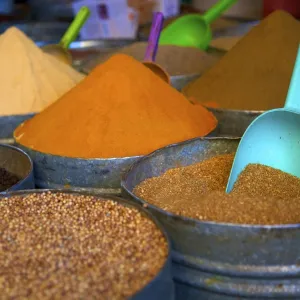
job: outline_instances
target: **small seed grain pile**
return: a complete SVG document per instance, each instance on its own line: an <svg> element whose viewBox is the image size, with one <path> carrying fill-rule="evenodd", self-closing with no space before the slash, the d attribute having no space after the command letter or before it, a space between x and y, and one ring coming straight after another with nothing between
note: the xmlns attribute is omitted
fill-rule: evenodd
<svg viewBox="0 0 300 300"><path fill-rule="evenodd" d="M16 184L20 179L19 177L9 172L5 169L4 168L0 168L0 192L5 190Z"/></svg>
<svg viewBox="0 0 300 300"><path fill-rule="evenodd" d="M234 187L233 192L237 194L242 194L254 197L267 196L271 198L276 198L284 200L287 200L300 197L300 179L294 176L288 174L279 170L270 167L257 164L249 164L240 175Z"/></svg>
<svg viewBox="0 0 300 300"><path fill-rule="evenodd" d="M224 154L226 155L215 156L200 163L184 167L171 169L162 175L158 177L149 178L136 187L134 191L135 194L151 203L160 207L163 209L173 212L177 214L189 216L199 210L199 202L196 200L214 191L224 191L234 158L234 154Z"/></svg>
<svg viewBox="0 0 300 300"><path fill-rule="evenodd" d="M231 167L233 160L233 155L228 154L213 157L191 166L169 170L164 174L158 177L147 179L135 188L134 193L141 198L154 205L176 214L201 220L245 224L257 224L266 225L300 223L300 179L279 170L266 166L255 164L251 164L246 167L239 177L231 193L226 195L225 190Z"/></svg>
<svg viewBox="0 0 300 300"><path fill-rule="evenodd" d="M158 272L165 262L168 252L167 245L164 237L153 222L145 217L136 209L123 206L112 200L100 200L91 196L87 196L48 192L0 199L0 283L1 299L126 299L144 287Z"/></svg>
<svg viewBox="0 0 300 300"><path fill-rule="evenodd" d="M192 47L182 47L170 45L161 45L158 50L156 59L156 63L165 69L171 76L177 75L202 74L206 70L216 63L219 58L216 56L211 55ZM138 42L123 48L117 51L113 50L105 53L98 54L87 61L83 67L85 72L89 72L98 65L106 61L112 56L117 53L120 53L128 55L139 61L143 61L145 53L148 44L144 42Z"/></svg>

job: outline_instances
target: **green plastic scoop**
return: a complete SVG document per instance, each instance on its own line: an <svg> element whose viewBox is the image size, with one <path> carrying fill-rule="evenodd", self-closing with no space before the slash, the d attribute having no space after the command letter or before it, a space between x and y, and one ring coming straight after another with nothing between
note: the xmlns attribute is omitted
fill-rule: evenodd
<svg viewBox="0 0 300 300"><path fill-rule="evenodd" d="M71 43L76 39L78 35L80 30L88 18L90 14L90 11L88 7L84 6L83 6L77 14L75 18L63 36L59 43L60 44L52 44L42 47L43 51L54 56L60 60L68 64L72 64L72 59L71 55L68 50L67 50Z"/></svg>
<svg viewBox="0 0 300 300"><path fill-rule="evenodd" d="M159 44L164 45L174 45L188 47L194 47L199 48L203 50L207 49L211 41L212 37L212 33L210 28L210 24L222 14L226 10L238 0L220 0L212 7L202 16L198 14L190 14L179 18L164 29L161 34Z"/></svg>

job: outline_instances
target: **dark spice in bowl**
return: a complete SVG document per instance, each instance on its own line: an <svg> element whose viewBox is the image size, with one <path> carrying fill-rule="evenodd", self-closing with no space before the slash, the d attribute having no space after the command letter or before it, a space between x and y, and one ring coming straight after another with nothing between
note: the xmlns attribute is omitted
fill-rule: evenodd
<svg viewBox="0 0 300 300"><path fill-rule="evenodd" d="M1 168L0 166L0 192L7 190L9 188L17 183L20 179L19 177L11 173L4 168Z"/></svg>

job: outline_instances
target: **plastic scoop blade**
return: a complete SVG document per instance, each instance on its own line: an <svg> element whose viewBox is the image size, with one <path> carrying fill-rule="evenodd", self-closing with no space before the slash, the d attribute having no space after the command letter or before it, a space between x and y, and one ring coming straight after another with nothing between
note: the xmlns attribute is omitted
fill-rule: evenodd
<svg viewBox="0 0 300 300"><path fill-rule="evenodd" d="M211 41L212 37L212 33L210 28L210 24L222 14L226 10L238 0L220 0L213 6L203 15L195 14L190 14L179 18L173 22L164 29L161 34L159 43L163 45L174 45L188 47L195 47L203 50L207 49Z"/></svg>
<svg viewBox="0 0 300 300"><path fill-rule="evenodd" d="M144 58L144 60L143 64L159 77L163 80L169 84L170 82L170 78L166 71L161 67L157 64L156 65L155 60L158 48L158 42L163 25L164 20L164 16L161 12L157 12L155 13L154 14L152 24L147 47Z"/></svg>

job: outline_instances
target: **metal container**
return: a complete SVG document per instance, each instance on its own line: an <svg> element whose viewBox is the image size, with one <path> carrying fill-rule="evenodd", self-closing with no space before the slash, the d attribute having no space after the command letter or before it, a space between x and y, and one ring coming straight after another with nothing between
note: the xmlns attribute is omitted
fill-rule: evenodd
<svg viewBox="0 0 300 300"><path fill-rule="evenodd" d="M101 40L88 40L76 41L70 44L70 51L72 55L73 59L73 66L79 71L88 74L94 66L91 68L87 65L91 60L99 55L127 46L135 42L137 40L129 39L103 39ZM41 47L50 44L54 44L58 41L54 41L52 42L37 42L36 44Z"/></svg>
<svg viewBox="0 0 300 300"><path fill-rule="evenodd" d="M115 194L118 195L121 191L120 186L121 176L129 167L133 163L138 160L141 156L137 156L120 158L113 158L105 159L97 158L93 159L73 158L48 154L33 150L19 144L16 145L25 151L31 158L34 164L35 183L38 188L55 189L69 188L73 189L77 189L81 191L93 191L97 193Z"/></svg>
<svg viewBox="0 0 300 300"><path fill-rule="evenodd" d="M189 83L197 79L202 75L198 74L193 74L191 75L180 75L172 76L170 77L171 85L179 91L181 91L183 87L187 85Z"/></svg>
<svg viewBox="0 0 300 300"><path fill-rule="evenodd" d="M75 41L70 44L69 49L73 59L73 67L79 71L85 74L90 73L85 68L86 63L97 54L98 55L116 49L132 44L136 40L130 39L103 39L99 40L81 40ZM57 40L42 40L36 41L36 46L42 47L51 44L58 44L60 40L56 39Z"/></svg>
<svg viewBox="0 0 300 300"><path fill-rule="evenodd" d="M203 222L188 218L177 216L150 204L147 204L149 209L157 218L165 228L171 239L172 245L173 277L175 281L177 299L194 300L265 299L300 299L300 254L299 250L300 238L300 224L289 225L267 226L240 225L211 222ZM145 204L146 202L133 194L133 188L147 178L158 176L171 168L190 165L219 154L234 152L240 139L218 138L204 138L189 141L164 148L146 156L132 166L122 180L122 189L125 195L137 203Z"/></svg>
<svg viewBox="0 0 300 300"><path fill-rule="evenodd" d="M111 200L115 201L124 206L134 208L138 210L146 217L156 224L156 225L160 230L163 233L164 237L168 244L169 250L169 254L164 265L157 275L154 277L152 281L148 283L145 287L130 298L128 299L133 300L174 300L175 296L174 285L172 278L172 274L171 269L172 266L171 257L170 241L164 229L152 214L145 209L139 205L135 204L130 201L120 198L107 195L101 194L94 195L93 193L83 192L79 192L72 190L29 190L27 191L15 192L5 195L5 197L19 196L23 196L50 191L54 193L66 193L80 195L92 195L97 197L100 201Z"/></svg>
<svg viewBox="0 0 300 300"><path fill-rule="evenodd" d="M103 51L107 51L112 49L117 48L123 47L132 43L136 41L135 40L129 39L102 39L100 40L81 40L75 41L70 44L69 49L73 50L82 51L90 50ZM49 44L55 44L59 43L59 40L55 39L57 40L49 40L51 41L44 40L40 40L36 41L36 45L40 47L45 46Z"/></svg>
<svg viewBox="0 0 300 300"><path fill-rule="evenodd" d="M253 120L265 111L255 111L239 110L235 110L215 108L208 108L215 116L217 118L218 122L217 128L214 131L214 136L221 137L242 137L244 133Z"/></svg>
<svg viewBox="0 0 300 300"><path fill-rule="evenodd" d="M26 114L22 115L16 115L0 116L0 143L3 144L14 144L13 133L16 128L17 127L26 120L34 116L34 114Z"/></svg>
<svg viewBox="0 0 300 300"><path fill-rule="evenodd" d="M0 167L5 169L9 172L19 177L20 179L18 182L6 190L1 193L5 194L10 191L15 191L20 190L31 189L35 187L34 180L33 168L33 164L29 156L24 152L22 150L12 146L6 145L0 145Z"/></svg>

